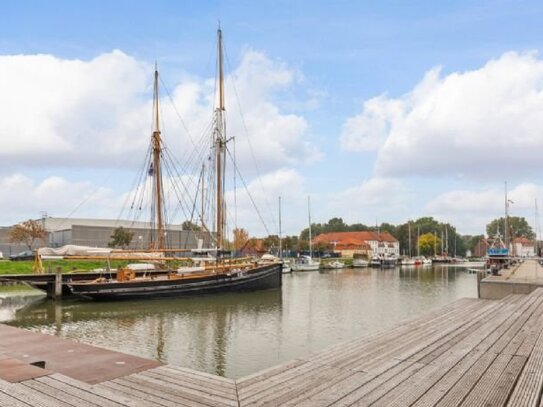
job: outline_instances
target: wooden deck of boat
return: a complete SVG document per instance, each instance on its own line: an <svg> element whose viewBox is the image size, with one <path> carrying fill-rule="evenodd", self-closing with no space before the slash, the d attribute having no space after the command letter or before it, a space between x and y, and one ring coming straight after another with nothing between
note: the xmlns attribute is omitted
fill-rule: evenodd
<svg viewBox="0 0 543 407"><path fill-rule="evenodd" d="M499 301L463 299L395 327L373 335L356 339L308 356L300 358L237 380L233 380L173 366L159 366L95 383L89 383L58 372L46 371L36 377L17 380L0 379L0 406L254 406L513 406L543 406L541 395L543 387L543 289L538 289L527 295L511 295ZM4 345L0 335L0 347Z"/></svg>

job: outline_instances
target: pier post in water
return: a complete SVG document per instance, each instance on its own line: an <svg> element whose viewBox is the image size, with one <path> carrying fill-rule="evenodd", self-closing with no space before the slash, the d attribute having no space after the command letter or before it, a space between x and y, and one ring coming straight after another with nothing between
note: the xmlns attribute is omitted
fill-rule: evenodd
<svg viewBox="0 0 543 407"><path fill-rule="evenodd" d="M53 299L57 300L61 300L62 298L62 270L61 266L56 268L55 280L55 284L53 296Z"/></svg>

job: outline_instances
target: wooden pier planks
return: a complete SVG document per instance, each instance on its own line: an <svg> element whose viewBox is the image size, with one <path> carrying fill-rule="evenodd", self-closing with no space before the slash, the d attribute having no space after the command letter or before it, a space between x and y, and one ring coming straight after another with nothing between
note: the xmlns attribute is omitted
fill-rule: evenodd
<svg viewBox="0 0 543 407"><path fill-rule="evenodd" d="M359 339L291 363L271 369L261 374L260 379L258 374L239 380L240 406L263 405L349 406L353 405L394 406L417 405L421 406L440 405L505 405L534 345L536 336L543 328L541 317L543 313L543 290L527 295L512 295L500 301L464 303L459 308L449 307L440 315L434 313L373 337ZM326 376L327 369L335 369L331 379L325 384L319 383L319 370ZM290 400L286 402L282 395L287 395Z"/></svg>
<svg viewBox="0 0 543 407"><path fill-rule="evenodd" d="M536 407L540 405L541 395L543 388L543 332L540 332L539 337L530 355L523 371L519 378L512 395L507 405L511 407L528 407L532 406Z"/></svg>
<svg viewBox="0 0 543 407"><path fill-rule="evenodd" d="M541 394L543 389L543 288L528 295L511 295L499 301L462 300L387 330L335 346L323 351L270 368L235 381L205 373L172 366L161 366L144 369L93 384L52 371L15 383L0 379L0 406L89 406L132 406L240 407L251 406L528 406L542 406ZM11 358L4 353L10 347L3 343L0 329L0 361Z"/></svg>

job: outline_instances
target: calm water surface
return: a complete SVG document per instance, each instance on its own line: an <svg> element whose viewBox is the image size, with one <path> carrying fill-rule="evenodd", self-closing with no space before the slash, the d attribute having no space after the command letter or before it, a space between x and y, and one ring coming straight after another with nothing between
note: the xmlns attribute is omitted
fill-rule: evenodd
<svg viewBox="0 0 543 407"><path fill-rule="evenodd" d="M11 325L60 336L99 346L233 378L237 378L355 337L380 330L439 306L463 297L477 297L476 276L461 268L436 267L425 269L399 270L346 269L336 271L297 273L284 276L282 289L241 294L229 294L171 300L164 300L98 303L75 300L66 300L59 304L48 300L35 301L27 305L11 301L2 303L0 320Z"/></svg>

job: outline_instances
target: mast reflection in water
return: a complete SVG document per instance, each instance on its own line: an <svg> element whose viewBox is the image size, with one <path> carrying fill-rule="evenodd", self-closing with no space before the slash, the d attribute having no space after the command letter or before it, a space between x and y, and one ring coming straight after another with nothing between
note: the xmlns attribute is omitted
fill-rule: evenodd
<svg viewBox="0 0 543 407"><path fill-rule="evenodd" d="M376 270L350 269L322 272L296 273L284 276L283 289L166 300L115 302L108 303L65 300L61 302L39 301L18 310L12 320L6 322L11 325L60 336L177 365L233 378L237 378L355 337L382 329L435 307L446 304L459 298L476 296L476 275L467 274L465 269L442 266L432 269Z"/></svg>

